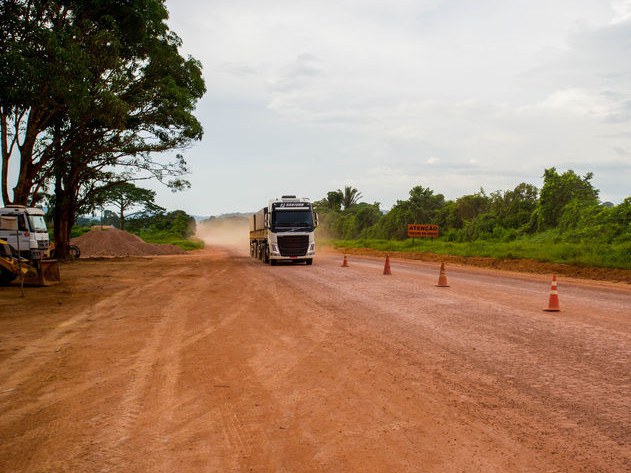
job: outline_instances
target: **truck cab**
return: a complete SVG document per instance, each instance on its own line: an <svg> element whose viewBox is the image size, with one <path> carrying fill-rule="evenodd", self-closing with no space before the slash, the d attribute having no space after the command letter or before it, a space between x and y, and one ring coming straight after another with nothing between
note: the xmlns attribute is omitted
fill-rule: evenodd
<svg viewBox="0 0 631 473"><path fill-rule="evenodd" d="M314 212L310 200L306 198L297 198L293 195L285 195L280 198L269 201L268 205L252 216L250 220L250 254L274 266L279 261L303 262L311 266L315 253L315 228L317 224L317 216Z"/></svg>
<svg viewBox="0 0 631 473"><path fill-rule="evenodd" d="M9 205L0 209L0 239L4 240L14 248L19 251L20 255L31 260L40 260L48 256L50 247L50 241L47 227L44 217L44 211L41 209L16 205Z"/></svg>

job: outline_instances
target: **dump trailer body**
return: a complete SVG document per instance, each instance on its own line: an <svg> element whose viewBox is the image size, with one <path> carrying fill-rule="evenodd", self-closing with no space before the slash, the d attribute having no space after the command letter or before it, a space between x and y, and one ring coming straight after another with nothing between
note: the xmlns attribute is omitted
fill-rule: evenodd
<svg viewBox="0 0 631 473"><path fill-rule="evenodd" d="M270 200L267 206L250 216L250 255L273 265L281 261L298 262L304 262L308 265L312 264L315 253L315 229L317 225L317 216L313 211L312 205L309 199L286 195L279 199Z"/></svg>

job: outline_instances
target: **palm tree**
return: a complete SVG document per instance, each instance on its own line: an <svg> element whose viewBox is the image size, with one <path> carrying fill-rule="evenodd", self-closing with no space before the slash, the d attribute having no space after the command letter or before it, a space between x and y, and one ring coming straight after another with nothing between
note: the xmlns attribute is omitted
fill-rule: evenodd
<svg viewBox="0 0 631 473"><path fill-rule="evenodd" d="M344 211L353 205L357 204L359 199L362 198L362 194L355 188L351 186L346 186L343 191L339 190L337 191L342 193L342 201L341 203Z"/></svg>

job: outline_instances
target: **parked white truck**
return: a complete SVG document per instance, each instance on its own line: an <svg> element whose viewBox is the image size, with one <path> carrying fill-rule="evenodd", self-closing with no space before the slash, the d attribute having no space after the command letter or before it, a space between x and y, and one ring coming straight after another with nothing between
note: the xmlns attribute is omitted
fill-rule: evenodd
<svg viewBox="0 0 631 473"><path fill-rule="evenodd" d="M285 195L278 199L270 200L267 206L250 216L250 255L272 265L276 265L279 261L304 262L308 265L312 264L315 253L315 229L317 225L317 215L313 210L310 200L306 198L297 198L293 195Z"/></svg>
<svg viewBox="0 0 631 473"><path fill-rule="evenodd" d="M2 225L0 222L0 239L5 241L19 252L22 257L31 260L40 260L49 256L50 243L48 231L46 223L44 219L44 210L37 208L33 208L17 205L8 205L0 210L0 217L12 217L17 219L17 230L11 229L9 225Z"/></svg>
<svg viewBox="0 0 631 473"><path fill-rule="evenodd" d="M21 283L31 285L48 285L55 284L60 282L59 266L56 260L50 259L50 242L43 210L16 205L9 205L0 209L0 285L9 284L17 278L21 277Z"/></svg>

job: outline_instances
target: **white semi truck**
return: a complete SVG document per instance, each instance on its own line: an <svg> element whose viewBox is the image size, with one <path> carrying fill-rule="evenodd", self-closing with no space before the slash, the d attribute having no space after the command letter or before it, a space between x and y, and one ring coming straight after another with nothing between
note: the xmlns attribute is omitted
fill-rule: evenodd
<svg viewBox="0 0 631 473"><path fill-rule="evenodd" d="M308 265L312 265L315 254L315 229L317 225L317 215L313 210L310 200L306 198L297 198L293 195L285 195L278 199L270 200L267 206L250 216L250 255L272 265L276 265L279 261L298 262L304 262Z"/></svg>

